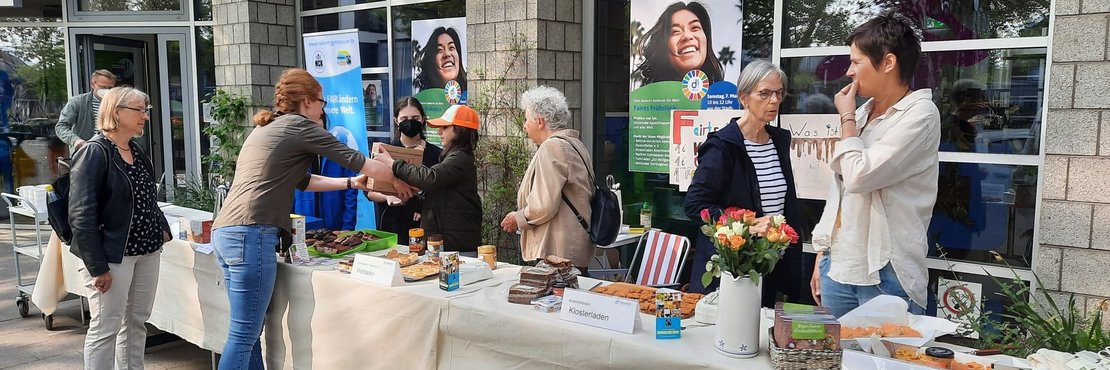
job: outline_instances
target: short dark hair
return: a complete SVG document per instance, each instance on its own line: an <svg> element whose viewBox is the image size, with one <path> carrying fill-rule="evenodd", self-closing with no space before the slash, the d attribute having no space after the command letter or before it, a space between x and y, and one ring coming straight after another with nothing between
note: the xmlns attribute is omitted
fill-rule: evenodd
<svg viewBox="0 0 1110 370"><path fill-rule="evenodd" d="M917 67L921 53L921 44L913 25L903 16L890 12L886 12L870 20L859 27L848 36L847 41L848 46L854 45L864 53L877 68L886 54L891 53L896 57L899 76L902 82L909 86Z"/></svg>

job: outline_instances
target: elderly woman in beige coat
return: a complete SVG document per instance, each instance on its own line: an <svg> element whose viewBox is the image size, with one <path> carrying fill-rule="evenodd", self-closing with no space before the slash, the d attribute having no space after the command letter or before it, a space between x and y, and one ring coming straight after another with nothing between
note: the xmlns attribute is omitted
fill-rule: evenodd
<svg viewBox="0 0 1110 370"><path fill-rule="evenodd" d="M524 128L529 138L539 147L524 174L517 196L518 210L507 213L500 225L507 232L521 231L522 259L528 263L552 254L568 259L584 273L595 251L595 246L567 203L571 202L588 224L591 216L589 200L593 193L592 178L593 168L590 154L580 139L579 131L566 128L570 115L565 96L556 89L544 85L527 90L521 97L521 105L525 112Z"/></svg>

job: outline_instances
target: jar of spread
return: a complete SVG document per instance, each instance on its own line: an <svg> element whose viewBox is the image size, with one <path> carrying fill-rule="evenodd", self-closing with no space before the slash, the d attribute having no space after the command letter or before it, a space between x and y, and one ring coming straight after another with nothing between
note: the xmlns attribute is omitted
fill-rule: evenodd
<svg viewBox="0 0 1110 370"><path fill-rule="evenodd" d="M928 347L925 351L925 365L929 367L944 369L948 369L954 360L954 352L948 348L938 347Z"/></svg>
<svg viewBox="0 0 1110 370"><path fill-rule="evenodd" d="M438 261L439 255L443 250L443 245L444 243L442 235L438 234L432 234L427 236L426 241L427 251L427 255L430 260L434 260Z"/></svg>
<svg viewBox="0 0 1110 370"><path fill-rule="evenodd" d="M425 238L425 234L424 229L420 228L413 228L408 231L409 241L409 253L423 253L426 247Z"/></svg>
<svg viewBox="0 0 1110 370"><path fill-rule="evenodd" d="M496 250L496 246L492 245L482 245L477 248L479 260L480 259L488 264L491 270L495 270L497 263Z"/></svg>
<svg viewBox="0 0 1110 370"><path fill-rule="evenodd" d="M559 281L552 284L552 291L554 295L561 297L563 296L565 289L565 288L569 285L564 282Z"/></svg>

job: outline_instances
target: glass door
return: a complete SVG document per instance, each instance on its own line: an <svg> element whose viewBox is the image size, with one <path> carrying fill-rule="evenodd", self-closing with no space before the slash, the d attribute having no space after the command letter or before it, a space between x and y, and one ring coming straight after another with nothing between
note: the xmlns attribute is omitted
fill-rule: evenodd
<svg viewBox="0 0 1110 370"><path fill-rule="evenodd" d="M194 79L190 76L186 51L190 50L186 34L158 34L159 81L161 85L160 92L160 109L163 113L161 120L163 147L164 174L163 178L164 184L173 185L166 187L167 198L172 200L174 190L185 188L192 182L196 186L204 183L200 180L199 153L199 128L191 107L196 106L192 92Z"/></svg>

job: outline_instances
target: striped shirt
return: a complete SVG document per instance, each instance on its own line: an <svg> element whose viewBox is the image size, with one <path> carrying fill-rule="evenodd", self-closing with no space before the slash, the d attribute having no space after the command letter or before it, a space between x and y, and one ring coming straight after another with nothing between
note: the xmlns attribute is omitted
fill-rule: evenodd
<svg viewBox="0 0 1110 370"><path fill-rule="evenodd" d="M95 91L93 92L94 96L91 100L92 110L92 118L93 122L94 134L99 132L97 121L100 108L101 101L96 95ZM89 138L81 138L87 140Z"/></svg>
<svg viewBox="0 0 1110 370"><path fill-rule="evenodd" d="M757 178L761 201L760 205L764 214L783 214L785 200L787 192L787 185L774 144L770 141L764 144L757 143L744 139L745 147L753 163Z"/></svg>

